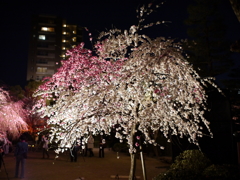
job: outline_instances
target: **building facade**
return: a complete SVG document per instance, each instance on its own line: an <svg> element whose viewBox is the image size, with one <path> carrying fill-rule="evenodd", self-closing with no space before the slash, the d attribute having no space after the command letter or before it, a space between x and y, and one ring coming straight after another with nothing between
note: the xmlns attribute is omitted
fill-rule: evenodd
<svg viewBox="0 0 240 180"><path fill-rule="evenodd" d="M28 59L27 76L27 80L34 80L39 81L46 77L49 77L53 75L61 65L61 61L66 59L65 53L67 52L65 51L74 47L83 41L83 28L76 25L67 24L66 20L59 17L53 16L41 15L37 15L32 17L29 46Z"/></svg>

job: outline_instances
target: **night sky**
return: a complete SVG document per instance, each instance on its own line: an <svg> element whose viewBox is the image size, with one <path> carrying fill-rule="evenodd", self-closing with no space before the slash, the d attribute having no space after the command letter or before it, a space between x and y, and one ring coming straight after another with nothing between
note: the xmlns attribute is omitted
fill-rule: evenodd
<svg viewBox="0 0 240 180"><path fill-rule="evenodd" d="M132 25L137 24L136 9L143 4L148 4L145 2L152 2L152 0L98 0L37 0L0 0L0 12L1 16L0 23L1 26L0 31L0 42L1 46L0 51L0 84L13 85L21 85L23 88L26 84L27 57L31 14L46 14L59 16L66 19L68 23L76 24L83 27L87 27L94 37L99 32L115 27L121 29L128 29ZM152 13L147 22L166 21L170 21L172 22L164 25L159 25L145 32L145 34L153 37L160 36L176 38L187 38L186 27L183 21L188 18L187 9L188 4L194 0L166 0L165 4L160 7L157 12ZM240 24L237 19L232 10L228 0L224 0L224 9L223 13L225 17L228 28L228 37L232 42L240 38ZM154 2L162 2L158 0Z"/></svg>

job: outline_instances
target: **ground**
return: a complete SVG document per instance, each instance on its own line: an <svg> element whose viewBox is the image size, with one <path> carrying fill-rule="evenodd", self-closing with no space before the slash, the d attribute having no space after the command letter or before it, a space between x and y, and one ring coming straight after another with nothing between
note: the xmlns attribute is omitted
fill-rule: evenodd
<svg viewBox="0 0 240 180"><path fill-rule="evenodd" d="M128 176L130 168L130 156L126 153L119 153L119 160L117 157L117 152L111 151L106 148L105 151L105 158L98 158L98 148L94 148L94 157L85 157L79 154L77 162L70 162L69 154L67 153L61 154L59 158L55 160L55 153L52 151L50 151L50 159L42 159L42 154L41 150L35 151L29 151L28 155L28 159L26 161L25 180L75 180L80 177L84 177L84 180L111 180L111 176L120 175ZM162 172L166 171L170 164L166 161L162 160L167 158L160 158L148 157L144 156L146 169L147 179L150 180L157 175ZM14 179L15 160L12 152L4 156L5 169L3 165L0 174L0 180ZM142 171L141 160L137 159L136 171L136 175L141 177L140 180L143 180Z"/></svg>

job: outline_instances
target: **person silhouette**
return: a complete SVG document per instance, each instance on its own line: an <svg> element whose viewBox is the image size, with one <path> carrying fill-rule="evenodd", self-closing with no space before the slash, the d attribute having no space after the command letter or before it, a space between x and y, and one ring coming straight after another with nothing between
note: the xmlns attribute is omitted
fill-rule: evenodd
<svg viewBox="0 0 240 180"><path fill-rule="evenodd" d="M21 169L20 178L24 178L25 166L25 159L27 158L28 148L28 144L27 144L25 136L21 136L20 138L20 142L17 143L16 148L14 154L16 158L15 176L15 178L18 178L19 171L19 167L21 163Z"/></svg>
<svg viewBox="0 0 240 180"><path fill-rule="evenodd" d="M87 145L89 153L89 157L95 156L94 155L93 151L94 145L94 139L92 135L90 135L87 142Z"/></svg>

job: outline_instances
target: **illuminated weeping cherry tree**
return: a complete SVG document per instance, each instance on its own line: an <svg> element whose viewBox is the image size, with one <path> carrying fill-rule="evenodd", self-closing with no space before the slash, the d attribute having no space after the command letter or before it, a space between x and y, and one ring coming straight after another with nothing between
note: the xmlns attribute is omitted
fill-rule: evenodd
<svg viewBox="0 0 240 180"><path fill-rule="evenodd" d="M157 38L152 40L146 36L137 34L137 26L132 26L129 32L112 31L102 35L108 38L101 42L106 51L102 54L108 54L109 58L113 58L117 53L122 55L119 50L122 48L131 50L123 53L128 53L128 59L119 71L120 76L117 81L112 81L111 88L97 96L104 97L104 109L107 115L101 119L108 125L119 124L120 128L116 135L120 139L127 139L132 160L132 168L134 168L135 153L139 145L136 141L136 134L139 133L144 137L144 143L149 143L157 146L157 144L150 135L151 134L160 130L168 139L172 135L187 136L190 143L198 144L198 139L203 136L204 128L208 131L208 135L212 136L209 126L209 122L204 117L204 111L207 110L206 105L207 96L203 87L210 85L215 86L212 82L212 78L202 79L185 59L182 53L180 44L176 43L172 40L161 38ZM134 169L132 169L129 177L134 177Z"/></svg>
<svg viewBox="0 0 240 180"><path fill-rule="evenodd" d="M108 134L113 126L118 124L116 136L121 140L126 139L129 145L129 150L131 157L131 167L129 179L134 179L134 170L135 154L138 148L136 141L140 138L135 134L140 134L144 139L143 143L148 143L162 147L153 140L150 134L160 130L168 139L172 135L187 136L189 141L198 145L198 139L204 135L205 129L208 131L208 135L212 136L209 126L209 122L204 118L204 111L207 110L206 105L207 96L203 87L210 85L215 86L212 82L211 78L202 79L185 59L180 44L170 39L161 38L151 39L144 35L138 34L142 27L139 25L130 27L129 31L123 31L116 29L101 33L97 42L94 47L97 55L93 56L91 51L84 49L82 44L68 52L69 59L63 62L63 65L56 74L43 85L38 90L35 95L47 98L55 98L55 104L50 106L44 105L44 100L36 106L45 116L49 116L49 123L52 127L51 131L52 139L60 144L56 152L70 148L75 141L86 134L92 133L95 134L102 131ZM143 10L141 8L140 17Z"/></svg>
<svg viewBox="0 0 240 180"><path fill-rule="evenodd" d="M24 131L29 130L26 122L25 123L25 119L27 115L27 111L23 109L23 103L22 101L18 101L16 102L12 101L7 91L1 88L0 89L0 135L1 133L2 137L6 137L7 135L13 138L17 138L23 130Z"/></svg>

